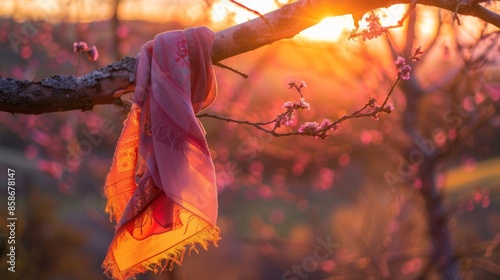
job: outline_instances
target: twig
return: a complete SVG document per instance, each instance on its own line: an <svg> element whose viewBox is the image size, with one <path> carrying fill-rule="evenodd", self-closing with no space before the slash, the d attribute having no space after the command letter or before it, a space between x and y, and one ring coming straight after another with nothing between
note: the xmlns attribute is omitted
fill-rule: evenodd
<svg viewBox="0 0 500 280"><path fill-rule="evenodd" d="M415 10L417 2L417 0L412 0L409 7L402 18L398 21L398 25L401 26L405 20L409 15L411 12Z"/></svg>
<svg viewBox="0 0 500 280"><path fill-rule="evenodd" d="M465 7L466 7L469 9L478 9L485 8L478 4L482 3L486 3L490 1L486 0L460 0L456 6L455 10L453 14L453 21L455 21L456 20L458 25L460 26L461 24L461 22L458 16L458 12L460 8Z"/></svg>
<svg viewBox="0 0 500 280"><path fill-rule="evenodd" d="M381 26L378 15L371 11L371 15L366 19L369 24L369 28L361 30L361 32L357 32L360 25L356 24L356 29L354 29L351 33L348 39L352 39L361 36L363 40L372 39L378 37L383 34L388 34L390 29L398 28L402 27L404 22L408 17L415 9L417 0L413 0L403 16L398 22L398 24L389 26Z"/></svg>
<svg viewBox="0 0 500 280"><path fill-rule="evenodd" d="M351 119L366 117L373 117L382 112L388 113L387 109L384 107L387 103L388 99L394 90L396 85L400 79L399 76L393 85L392 85L390 90L384 101L383 105L379 107L375 107L374 102L377 101L373 98L370 98L368 102L360 109L349 115L344 115L340 118L321 128L313 132L309 131L296 131L283 133L279 132L276 132L277 128L281 127L282 121L288 114L293 113L293 109L289 109L279 115L273 120L265 122L254 122L243 120L237 120L227 117L223 117L218 115L206 113L197 115L198 118L207 117L222 120L228 122L252 126L273 136L278 137L297 135L311 136L325 140L328 136L327 132L330 130L336 130L342 122ZM362 113L367 107L374 107L374 110ZM272 128L266 128L265 126L275 123Z"/></svg>
<svg viewBox="0 0 500 280"><path fill-rule="evenodd" d="M226 65L219 62L217 62L212 65L214 65L221 68L231 71L239 75L245 79L246 79L250 76L249 75L242 72L238 70Z"/></svg>
<svg viewBox="0 0 500 280"><path fill-rule="evenodd" d="M399 68L398 75L395 81L390 88L381 106L377 106L375 98L369 98L368 102L360 109L355 111L349 115L344 115L339 119L332 121L325 118L321 124L314 122L307 122L301 125L298 130L290 132L277 132L277 129L284 125L290 125L296 111L304 109L309 109L310 105L304 100L302 90L308 85L303 81L298 84L293 81L288 82L289 89L295 90L301 97L300 101L286 102L282 107L287 110L279 114L273 119L265 122L253 122L245 120L237 120L227 117L223 117L218 115L206 113L197 115L198 118L207 117L225 121L229 123L234 123L252 126L275 137L280 137L298 135L310 136L324 140L328 137L328 132L331 130L335 131L340 125L344 121L357 118L368 117L378 120L378 114L384 112L389 114L394 110L393 106L388 104L388 100L394 91L398 82L402 79L409 79L409 72L412 68L408 66L403 58L398 58L396 64ZM418 56L423 53L420 46L409 59L410 61L419 61ZM402 70L409 68L406 73ZM369 107L373 110L368 111ZM266 126L272 125L272 128Z"/></svg>
<svg viewBox="0 0 500 280"><path fill-rule="evenodd" d="M234 0L230 0L230 2L248 11L253 13L258 16L262 19L273 29L273 27L269 20L263 15L259 12L250 8L245 5L238 2Z"/></svg>
<svg viewBox="0 0 500 280"><path fill-rule="evenodd" d="M81 61L81 53L78 53L78 61L75 72L74 76L77 77L78 72Z"/></svg>

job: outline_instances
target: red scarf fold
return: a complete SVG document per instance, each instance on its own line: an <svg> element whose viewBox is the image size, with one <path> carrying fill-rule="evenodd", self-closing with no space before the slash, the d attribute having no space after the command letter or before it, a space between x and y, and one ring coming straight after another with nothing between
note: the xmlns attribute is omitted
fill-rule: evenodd
<svg viewBox="0 0 500 280"><path fill-rule="evenodd" d="M213 164L205 137L204 129L195 114L212 103L216 95L216 82L210 58L215 33L204 26L185 30L162 33L143 46L139 55L136 71L136 86L134 102L117 145L112 166L107 178L104 191L107 198L106 212L110 213L110 219L118 222L115 235L103 264L106 273L116 279L124 279L149 270L157 272L181 262L186 249L197 251L197 244L206 249L209 243L219 240L219 230L216 225L217 211L217 194Z"/></svg>

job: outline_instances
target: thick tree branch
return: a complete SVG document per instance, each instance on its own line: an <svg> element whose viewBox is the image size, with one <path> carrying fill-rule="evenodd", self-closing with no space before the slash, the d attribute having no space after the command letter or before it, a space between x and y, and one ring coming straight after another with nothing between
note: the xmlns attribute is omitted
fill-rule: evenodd
<svg viewBox="0 0 500 280"><path fill-rule="evenodd" d="M480 5L481 4L477 3L482 1L461 0L457 1L441 0L418 0L417 4L421 4L441 8L464 15L472 16L478 18L499 28L500 28L500 15Z"/></svg>
<svg viewBox="0 0 500 280"><path fill-rule="evenodd" d="M74 110L91 110L95 105L102 104L120 104L121 99L114 96L117 91L122 90L131 89L133 85L135 66L135 58L126 58L122 60L109 65L104 68L91 72L81 77L76 78L72 75L58 75L43 79L37 82L23 81L18 81L13 79L0 77L0 111L13 113L32 114L38 114Z"/></svg>
<svg viewBox="0 0 500 280"><path fill-rule="evenodd" d="M135 62L135 58L127 58L79 78L65 75L51 77L38 82L20 81L0 77L0 111L27 114L38 114L52 112L75 110L90 110L97 104L117 104L121 102L120 97L123 93L133 91L133 85ZM363 1L341 0L301 0L283 7L268 14L245 23L217 32L212 51L212 59L214 63L233 56L256 49L282 39L291 38L303 30L318 23L325 17L353 14L356 19L370 10L399 3L410 3L410 0L381 0ZM417 3L441 8L461 14L474 16L494 25L500 28L500 16L480 5L475 1L418 0Z"/></svg>

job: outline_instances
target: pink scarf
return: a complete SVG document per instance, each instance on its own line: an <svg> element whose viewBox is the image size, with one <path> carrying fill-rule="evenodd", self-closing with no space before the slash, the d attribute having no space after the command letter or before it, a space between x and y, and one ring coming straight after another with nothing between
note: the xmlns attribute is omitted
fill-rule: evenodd
<svg viewBox="0 0 500 280"><path fill-rule="evenodd" d="M103 264L106 273L116 279L124 279L149 270L157 272L181 262L186 249L197 251L197 244L206 249L211 240L215 246L219 236L219 229L215 226L217 215L217 195L213 163L205 138L205 131L194 114L212 104L216 94L216 82L211 62L211 50L215 33L204 26L178 31L162 33L143 46L139 55L136 73L136 86L134 103L117 145L112 166L107 178L104 191L108 200L106 209L111 219L118 222L115 235Z"/></svg>

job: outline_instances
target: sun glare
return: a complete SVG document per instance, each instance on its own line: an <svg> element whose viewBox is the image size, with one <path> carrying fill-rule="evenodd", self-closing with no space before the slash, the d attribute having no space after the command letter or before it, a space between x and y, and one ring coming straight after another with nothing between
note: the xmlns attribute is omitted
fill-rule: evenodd
<svg viewBox="0 0 500 280"><path fill-rule="evenodd" d="M346 15L347 16L333 17L326 18L316 25L301 32L298 36L305 39L320 41L337 41L345 30L353 30L354 26L352 16ZM241 7L239 7L227 0L221 0L213 5L211 12L211 18L214 23L222 22L228 18L226 17L233 16L234 23L239 24L257 17L256 14ZM275 1L248 1L241 0L240 3L253 10L257 11L262 14L265 14L278 8ZM283 3L287 1L277 1Z"/></svg>
<svg viewBox="0 0 500 280"><path fill-rule="evenodd" d="M237 25L258 17L256 13L249 10L250 9L261 14L266 14L279 8L286 0L241 0L237 1L249 9L242 7L228 0L219 0L214 2L209 11L209 17L214 25L220 24L224 25L231 21ZM166 0L150 0L151 5L141 5L137 7L134 2L124 2L120 7L119 13L122 20L147 20L159 22L175 18L180 15L179 8L169 7ZM323 41L338 41L342 35L354 29L354 22L350 15L326 18L316 25L301 32L297 37L308 40ZM30 8L15 4L15 1L0 1L0 16L13 15L20 17L51 19L58 20L57 15L64 8L55 0L44 1L34 0L36 9ZM98 13L88 13L98 1L76 2L77 3L88 3L81 7L75 4L69 10L67 19L78 21L94 21L107 19L112 13L112 5L102 6ZM383 26L396 25L407 9L407 5L399 4L383 9L373 11L378 15ZM184 19L201 18L206 11L206 2L202 0L197 0L184 7L183 13ZM432 17L422 19L422 32L427 34L433 31ZM360 28L366 28L366 22L360 21ZM146 0L138 0L142 3Z"/></svg>
<svg viewBox="0 0 500 280"><path fill-rule="evenodd" d="M237 5L228 0L220 0L212 6L211 17L212 21L216 22L220 22L226 19L227 17L232 15L235 23L239 24L248 21L259 16L255 13ZM262 1L240 0L237 2L248 8L257 12L261 14L265 14L274 10L278 8L276 2L272 1Z"/></svg>
<svg viewBox="0 0 500 280"><path fill-rule="evenodd" d="M404 15L406 11L406 4L396 4L386 8L379 9L374 13L379 16L381 25L384 26L388 26L397 25Z"/></svg>
<svg viewBox="0 0 500 280"><path fill-rule="evenodd" d="M320 23L301 32L297 37L310 40L319 41L338 41L345 32L349 32L355 28L354 21L350 15L324 18ZM212 6L211 15L211 20L215 23L222 22L230 17L237 24L245 22L259 16L254 13L241 7L240 7L228 0L220 0ZM384 26L396 25L405 13L407 4L400 4L381 9L374 11L380 18L381 24ZM278 8L276 1L262 1L240 0L239 3L262 14L268 13ZM366 28L366 22L360 22L361 28ZM281 3L286 1L277 1Z"/></svg>
<svg viewBox="0 0 500 280"><path fill-rule="evenodd" d="M419 20L419 25L418 25L420 32L421 32L426 35L433 35L436 31L437 27L437 23L435 19L435 16L432 11L431 11L427 9L421 12L421 16Z"/></svg>
<svg viewBox="0 0 500 280"><path fill-rule="evenodd" d="M227 5L219 2L219 3L214 4L211 11L211 18L213 22L220 22L226 19L229 15L229 13Z"/></svg>
<svg viewBox="0 0 500 280"><path fill-rule="evenodd" d="M0 16L10 16L11 14L10 10L14 10L14 3L4 1L6 2L0 2Z"/></svg>
<svg viewBox="0 0 500 280"><path fill-rule="evenodd" d="M333 17L329 17L324 19L320 23L305 30L300 33L299 37L319 41L337 41L340 37L344 31L349 31L354 29L354 23L351 16L347 15L345 16Z"/></svg>

